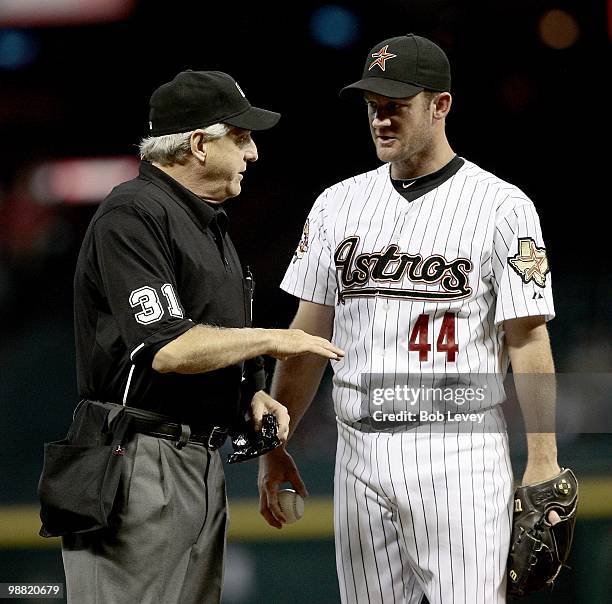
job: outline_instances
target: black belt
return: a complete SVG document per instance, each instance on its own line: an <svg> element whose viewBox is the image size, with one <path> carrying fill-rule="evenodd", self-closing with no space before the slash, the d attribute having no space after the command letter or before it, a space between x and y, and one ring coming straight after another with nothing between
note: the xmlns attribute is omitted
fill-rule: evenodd
<svg viewBox="0 0 612 604"><path fill-rule="evenodd" d="M133 417L132 426L135 432L160 438L176 441L176 447L180 449L189 443L205 446L208 450L215 451L223 445L228 435L228 430L219 426L215 426L200 432L192 432L189 425L175 422L166 416L149 411L132 407L123 407L125 413Z"/></svg>
<svg viewBox="0 0 612 604"><path fill-rule="evenodd" d="M344 424L352 428L365 433L386 432L388 433L403 432L409 429L423 425L423 422L418 420L401 422L377 421L370 417L365 417L353 422L348 422L341 420Z"/></svg>

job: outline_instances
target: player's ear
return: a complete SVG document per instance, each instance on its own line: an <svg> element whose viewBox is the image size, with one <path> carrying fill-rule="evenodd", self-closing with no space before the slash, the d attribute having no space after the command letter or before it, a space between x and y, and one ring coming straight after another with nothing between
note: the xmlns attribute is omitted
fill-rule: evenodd
<svg viewBox="0 0 612 604"><path fill-rule="evenodd" d="M198 160L203 163L205 162L207 153L204 130L197 129L193 131L190 137L190 146L192 155Z"/></svg>
<svg viewBox="0 0 612 604"><path fill-rule="evenodd" d="M435 97L433 102L434 106L433 117L436 119L443 119L446 117L450 110L452 102L452 95L448 92L442 92Z"/></svg>

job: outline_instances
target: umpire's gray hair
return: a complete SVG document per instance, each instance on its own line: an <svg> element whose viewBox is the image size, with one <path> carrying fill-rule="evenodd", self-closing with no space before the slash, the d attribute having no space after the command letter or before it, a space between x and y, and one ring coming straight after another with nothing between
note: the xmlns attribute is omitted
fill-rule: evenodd
<svg viewBox="0 0 612 604"><path fill-rule="evenodd" d="M165 135L153 137L146 137L142 139L139 145L139 150L141 159L157 163L164 166L169 166L177 163L182 164L191 153L190 140L193 131L189 132ZM203 129L204 133L204 141L212 140L223 137L229 132L230 128L227 124L217 123Z"/></svg>

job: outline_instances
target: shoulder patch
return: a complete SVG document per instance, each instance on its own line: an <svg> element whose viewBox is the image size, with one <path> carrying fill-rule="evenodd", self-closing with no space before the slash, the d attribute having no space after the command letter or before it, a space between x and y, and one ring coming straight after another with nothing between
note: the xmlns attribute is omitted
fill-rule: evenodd
<svg viewBox="0 0 612 604"><path fill-rule="evenodd" d="M518 253L514 256L508 258L508 262L515 272L521 277L522 281L526 284L532 281L540 287L544 288L546 284L546 276L550 271L545 248L537 248L535 241L531 238L518 238Z"/></svg>
<svg viewBox="0 0 612 604"><path fill-rule="evenodd" d="M308 248L309 240L309 220L307 219L304 225L302 235L293 257L293 262L301 259Z"/></svg>

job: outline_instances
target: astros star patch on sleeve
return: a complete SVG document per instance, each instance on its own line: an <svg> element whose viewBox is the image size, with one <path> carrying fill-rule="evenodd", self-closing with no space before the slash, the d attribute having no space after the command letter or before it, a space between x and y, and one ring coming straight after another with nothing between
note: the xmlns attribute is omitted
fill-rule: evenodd
<svg viewBox="0 0 612 604"><path fill-rule="evenodd" d="M508 258L508 262L513 269L521 278L526 285L531 281L540 287L544 288L546 284L546 275L550 271L545 248L538 248L533 238L518 238L518 253L514 256Z"/></svg>

